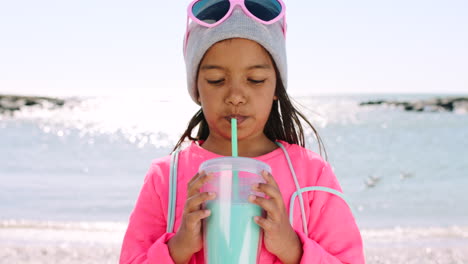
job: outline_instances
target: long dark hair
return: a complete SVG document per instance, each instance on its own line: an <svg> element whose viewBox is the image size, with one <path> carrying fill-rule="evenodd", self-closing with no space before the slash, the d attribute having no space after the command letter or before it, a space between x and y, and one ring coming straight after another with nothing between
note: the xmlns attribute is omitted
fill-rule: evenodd
<svg viewBox="0 0 468 264"><path fill-rule="evenodd" d="M264 129L264 133L271 141L282 140L292 144L296 144L305 147L305 142L304 129L300 120L300 118L311 128L314 133L317 140L320 154L323 158L322 152L323 150L326 161L328 158L324 144L317 131L311 123L292 103L287 93L273 59L272 60L276 73L277 81L275 94L279 99L274 100L270 114ZM182 145L186 138L190 140L206 140L209 135L209 128L204 116L202 107L199 109L191 119L185 132L181 137L173 150L174 151ZM192 130L199 125L197 134L194 138L192 135Z"/></svg>

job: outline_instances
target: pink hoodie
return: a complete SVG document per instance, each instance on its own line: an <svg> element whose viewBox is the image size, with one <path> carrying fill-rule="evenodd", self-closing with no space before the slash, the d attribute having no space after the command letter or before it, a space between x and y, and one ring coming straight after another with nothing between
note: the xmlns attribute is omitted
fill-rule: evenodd
<svg viewBox="0 0 468 264"><path fill-rule="evenodd" d="M303 196L309 233L304 235L301 216L299 200L295 198L293 227L301 241L303 245L303 255L300 263L304 264L327 263L351 263L356 264L365 263L361 236L349 207L342 199L337 196L324 192L304 192ZM143 186L134 209L130 217L121 252L120 263L174 263L169 253L167 243L176 233L166 233L168 205L168 178L170 167L170 155L153 162L145 178ZM289 144L283 141L279 141L285 147L289 154L301 188L312 186L322 186L331 188L341 191L339 184L329 164L322 159L318 154L294 144ZM179 156L177 193L174 230L178 230L180 225L185 201L187 194L187 183L196 174L201 163L209 159L217 158L222 156L205 150L193 141L190 146L180 152ZM279 148L271 152L255 158L270 165L272 169L272 174L279 186L288 212L290 198L296 189L286 158L282 150ZM260 256L259 264L281 263L277 257L266 250L263 244ZM203 249L193 255L190 264L199 264L204 263Z"/></svg>

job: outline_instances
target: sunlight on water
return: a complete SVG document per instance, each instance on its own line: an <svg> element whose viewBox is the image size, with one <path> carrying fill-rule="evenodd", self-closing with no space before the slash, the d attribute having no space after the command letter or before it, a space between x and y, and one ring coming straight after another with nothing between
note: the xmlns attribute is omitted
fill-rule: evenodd
<svg viewBox="0 0 468 264"><path fill-rule="evenodd" d="M333 97L318 96L320 97L300 97L295 100L296 104L301 112L305 114L312 124L321 128L325 128L328 124L339 124L343 125L352 124L356 124L363 121L358 119L358 114L364 114L369 110L365 108L359 107L359 101L348 98Z"/></svg>
<svg viewBox="0 0 468 264"><path fill-rule="evenodd" d="M200 107L191 102L172 100L158 100L139 97L100 97L96 98L74 98L69 100L63 108L47 107L43 108L35 107L25 108L15 114L15 120L30 120L38 123L44 133L53 134L59 137L68 136L73 129L80 131L80 137L97 135L122 136L130 142L142 147L149 144L159 147L166 147L174 145L185 129L190 119ZM303 97L296 100L298 108L305 114L316 127L323 128L330 124L354 124L360 122L357 113L366 112L366 108L359 108L356 101L344 98L336 100L324 100L320 98ZM311 131L306 129L307 134L311 135Z"/></svg>
<svg viewBox="0 0 468 264"><path fill-rule="evenodd" d="M185 129L191 116L198 110L197 105L174 101L160 101L151 99L131 97L127 98L119 98L103 98L73 99L62 108L51 109L47 108L27 108L15 114L15 118L19 120L29 120L38 122L43 132L53 134L62 137L68 135L75 129L81 132L79 137L101 135L121 135L130 142L142 147L149 144L159 147L166 147L173 144Z"/></svg>

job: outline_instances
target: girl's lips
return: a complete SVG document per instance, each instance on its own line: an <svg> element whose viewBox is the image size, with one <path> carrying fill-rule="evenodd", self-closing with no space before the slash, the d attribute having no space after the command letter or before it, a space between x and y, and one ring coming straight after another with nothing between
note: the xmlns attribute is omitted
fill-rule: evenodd
<svg viewBox="0 0 468 264"><path fill-rule="evenodd" d="M228 116L224 118L230 123L232 118L238 119L237 120L237 125L241 124L244 121L249 117L245 116Z"/></svg>

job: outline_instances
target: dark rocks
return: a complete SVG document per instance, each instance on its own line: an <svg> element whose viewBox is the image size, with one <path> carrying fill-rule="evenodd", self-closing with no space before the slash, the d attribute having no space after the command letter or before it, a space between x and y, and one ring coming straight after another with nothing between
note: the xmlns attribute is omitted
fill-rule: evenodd
<svg viewBox="0 0 468 264"><path fill-rule="evenodd" d="M369 101L360 103L361 106L368 105L389 105L393 106L402 107L405 111L426 112L442 112L447 111L451 112L455 111L463 113L468 113L468 97L449 97L445 98L438 98L425 100L409 101L391 101L381 100Z"/></svg>
<svg viewBox="0 0 468 264"><path fill-rule="evenodd" d="M55 98L47 97L24 96L14 95L0 95L0 114L12 114L16 111L20 111L22 108L35 106L38 107L43 107L54 108L63 106L65 104L65 100Z"/></svg>

